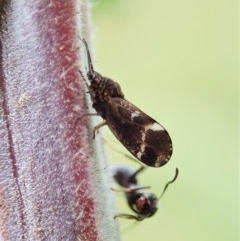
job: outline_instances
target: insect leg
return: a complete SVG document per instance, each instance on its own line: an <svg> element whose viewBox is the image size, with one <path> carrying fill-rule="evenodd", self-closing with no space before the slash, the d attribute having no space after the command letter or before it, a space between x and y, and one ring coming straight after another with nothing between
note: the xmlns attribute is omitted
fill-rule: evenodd
<svg viewBox="0 0 240 241"><path fill-rule="evenodd" d="M129 193L144 189L148 189L152 187L150 186L141 186L143 187L136 186L138 187L123 188L111 188L112 191L118 192L122 192Z"/></svg>
<svg viewBox="0 0 240 241"><path fill-rule="evenodd" d="M98 132L99 129L105 125L106 125L106 121L105 120L103 121L96 126L94 127L93 132L93 140L95 137L95 133Z"/></svg>
<svg viewBox="0 0 240 241"><path fill-rule="evenodd" d="M118 218L133 219L138 220L136 221L141 221L145 218L144 217L132 215L130 214L125 214L121 213L116 215L115 214L114 219Z"/></svg>

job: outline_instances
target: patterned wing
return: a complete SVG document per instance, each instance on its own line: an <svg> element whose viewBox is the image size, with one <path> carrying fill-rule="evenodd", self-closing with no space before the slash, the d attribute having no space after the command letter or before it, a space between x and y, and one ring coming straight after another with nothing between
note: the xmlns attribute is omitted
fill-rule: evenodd
<svg viewBox="0 0 240 241"><path fill-rule="evenodd" d="M144 163L149 166L155 167L159 167L165 165L171 157L172 153L172 142L170 137L167 131L157 122L128 101L124 99L116 97L111 99L111 102L106 103L104 107L106 114L105 120L110 129L116 137L128 150L131 154Z"/></svg>

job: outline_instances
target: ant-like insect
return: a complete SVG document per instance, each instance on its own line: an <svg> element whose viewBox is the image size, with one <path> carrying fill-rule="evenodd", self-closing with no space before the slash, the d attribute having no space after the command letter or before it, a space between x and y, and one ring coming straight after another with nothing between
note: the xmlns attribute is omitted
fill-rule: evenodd
<svg viewBox="0 0 240 241"><path fill-rule="evenodd" d="M177 178L179 172L177 167L176 172L174 177L171 181L167 182L164 188L160 197L158 197L152 193L146 193L141 190L150 188L150 186L138 186L137 177L138 174L143 171L145 167L141 166L140 168L135 171L125 166L116 166L113 170L113 177L117 184L123 188L117 189L112 189L115 191L120 191L124 192L129 206L137 215L127 214L120 213L114 216L114 218L119 218L134 219L138 221L141 221L145 219L154 215L158 209L158 202L162 197L170 184L174 182Z"/></svg>

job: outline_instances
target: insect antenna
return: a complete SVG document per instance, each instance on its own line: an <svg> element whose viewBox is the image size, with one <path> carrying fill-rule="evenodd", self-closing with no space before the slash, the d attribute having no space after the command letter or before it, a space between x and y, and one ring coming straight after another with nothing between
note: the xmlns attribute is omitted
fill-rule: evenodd
<svg viewBox="0 0 240 241"><path fill-rule="evenodd" d="M162 193L158 199L159 200L162 198L167 189L169 185L170 184L174 182L175 182L176 178L177 179L179 172L178 168L177 167L176 170L175 175L173 179L167 183L166 184L162 192Z"/></svg>
<svg viewBox="0 0 240 241"><path fill-rule="evenodd" d="M84 43L86 49L88 60L88 68L89 68L88 72L92 74L93 75L94 75L94 71L92 63L92 61L88 45L85 39L81 37L78 38Z"/></svg>

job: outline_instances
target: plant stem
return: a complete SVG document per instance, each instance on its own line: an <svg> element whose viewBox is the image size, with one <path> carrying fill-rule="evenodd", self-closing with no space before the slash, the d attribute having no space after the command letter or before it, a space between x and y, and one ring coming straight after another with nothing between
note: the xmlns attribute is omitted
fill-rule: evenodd
<svg viewBox="0 0 240 241"><path fill-rule="evenodd" d="M0 97L0 240L32 241L47 240L115 241L119 240L118 229L116 222L113 218L115 211L113 203L113 195L110 190L106 159L103 153L99 138L92 140L92 118L80 118L89 111L85 93L84 82L79 74L81 56L79 49L83 47L77 37L78 34L90 35L88 6L86 1L81 1L79 6L76 0L64 1L54 0L50 1L24 0L13 0L6 2L1 1L1 22Z"/></svg>

